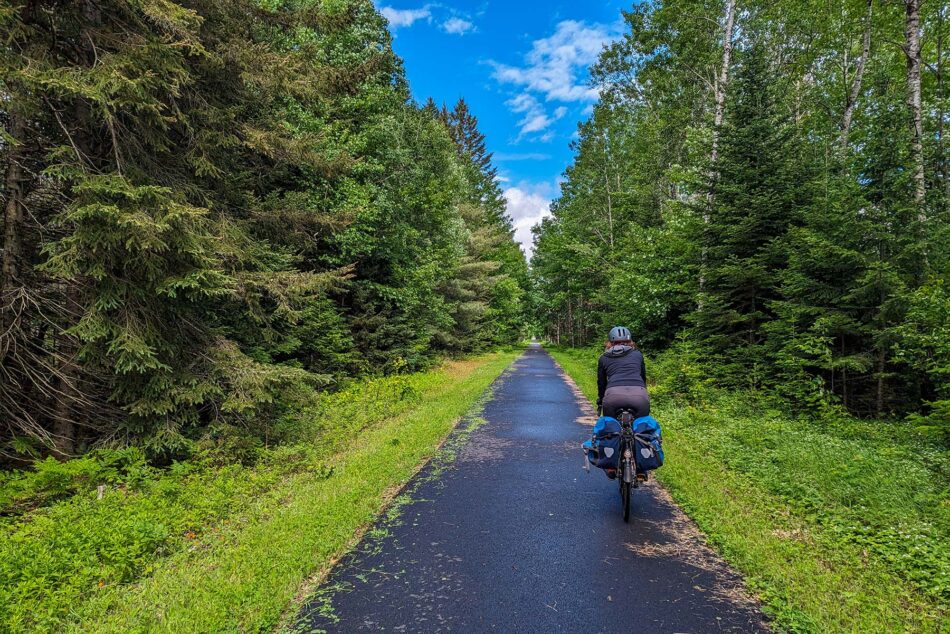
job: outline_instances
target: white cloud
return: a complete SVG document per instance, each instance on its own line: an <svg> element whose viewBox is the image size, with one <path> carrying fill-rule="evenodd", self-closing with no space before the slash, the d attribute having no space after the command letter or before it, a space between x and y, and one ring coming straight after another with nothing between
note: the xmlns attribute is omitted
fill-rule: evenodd
<svg viewBox="0 0 950 634"><path fill-rule="evenodd" d="M503 162L518 161L543 161L551 159L551 155L543 153L497 153L492 156L494 160Z"/></svg>
<svg viewBox="0 0 950 634"><path fill-rule="evenodd" d="M443 30L448 33L453 34L463 35L468 32L474 30L474 24L470 21L457 17L452 17L444 22L442 25Z"/></svg>
<svg viewBox="0 0 950 634"><path fill-rule="evenodd" d="M530 141L549 142L556 137L552 125L569 114L568 108L562 105L549 112L542 102L582 103L588 106L598 99L598 90L587 85L587 68L596 61L603 47L621 32L622 26L620 22L611 25L593 24L571 20L559 22L551 36L534 41L521 66L506 65L493 61L488 62L494 69L493 78L500 83L518 86L522 92L505 103L511 111L522 116L518 122L519 130L516 143L530 135Z"/></svg>
<svg viewBox="0 0 950 634"><path fill-rule="evenodd" d="M552 36L533 41L531 50L525 57L525 65L521 67L490 62L494 68L494 76L497 81L522 86L529 90L543 94L548 101L555 100L566 102L591 102L597 99L599 91L586 85L580 73L596 61L602 48L615 35L613 27L597 24L589 25L581 21L568 20L560 22Z"/></svg>
<svg viewBox="0 0 950 634"><path fill-rule="evenodd" d="M409 9L397 9L391 6L379 6L380 13L387 19L391 31L395 31L400 28L413 26L416 22L423 21L430 25L434 24L449 34L463 35L476 30L475 24L470 20L467 14L457 12L436 2L430 2L419 8Z"/></svg>
<svg viewBox="0 0 950 634"><path fill-rule="evenodd" d="M380 8L380 12L387 20L392 30L404 27L412 26L416 21L424 19L428 21L431 17L431 11L429 5L416 9L397 9L387 6Z"/></svg>
<svg viewBox="0 0 950 634"><path fill-rule="evenodd" d="M526 135L543 132L558 120L567 114L567 107L558 107L550 116L539 101L533 96L527 93L522 93L506 102L511 111L524 115L518 123L520 130L517 140L521 140ZM538 140L551 140L543 138L549 135L543 135Z"/></svg>
<svg viewBox="0 0 950 634"><path fill-rule="evenodd" d="M504 193L507 203L507 211L512 220L515 236L515 240L521 244L522 248L530 259L533 249L533 237L531 229L545 217L550 215L550 205L554 188L549 184L545 183L539 184L519 183L519 185L505 189Z"/></svg>

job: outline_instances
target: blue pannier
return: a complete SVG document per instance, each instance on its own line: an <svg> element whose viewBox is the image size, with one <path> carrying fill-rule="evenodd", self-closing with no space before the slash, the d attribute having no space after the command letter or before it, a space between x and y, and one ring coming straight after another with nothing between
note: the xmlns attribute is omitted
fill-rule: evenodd
<svg viewBox="0 0 950 634"><path fill-rule="evenodd" d="M633 429L636 440L636 462L638 471L648 471L656 469L663 465L664 457L662 446L661 430L658 422L652 416L645 416L636 419L633 423Z"/></svg>
<svg viewBox="0 0 950 634"><path fill-rule="evenodd" d="M592 447L596 452L596 456L591 461L594 465L602 469L616 469L619 464L619 452L621 425L615 418L605 416L598 419L593 429Z"/></svg>
<svg viewBox="0 0 950 634"><path fill-rule="evenodd" d="M595 465L598 459L598 454L597 450L593 445L593 440L587 440L581 445L586 454L588 462Z"/></svg>

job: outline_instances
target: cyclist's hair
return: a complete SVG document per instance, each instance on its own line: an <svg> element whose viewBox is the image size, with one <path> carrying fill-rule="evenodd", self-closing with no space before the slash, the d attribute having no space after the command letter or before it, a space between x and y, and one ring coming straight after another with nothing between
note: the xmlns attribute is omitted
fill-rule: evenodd
<svg viewBox="0 0 950 634"><path fill-rule="evenodd" d="M636 344L630 339L620 340L611 342L608 339L605 343L605 351L615 346L620 345L626 345L636 350L637 348Z"/></svg>

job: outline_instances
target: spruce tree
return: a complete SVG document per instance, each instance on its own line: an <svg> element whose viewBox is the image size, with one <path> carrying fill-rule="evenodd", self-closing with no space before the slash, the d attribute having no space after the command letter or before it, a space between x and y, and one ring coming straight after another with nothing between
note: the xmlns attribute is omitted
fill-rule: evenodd
<svg viewBox="0 0 950 634"><path fill-rule="evenodd" d="M800 210L806 194L808 181L793 145L792 129L777 106L775 90L764 48L755 45L743 52L727 108L719 144L719 158L714 171L716 175L708 186L716 193L702 234L705 256L702 271L704 282L699 307L691 316L696 336L717 364L717 372L728 381L757 385L762 383L769 363L764 326L774 318L772 302L778 298L779 274L786 263L785 238L790 227L800 223Z"/></svg>
<svg viewBox="0 0 950 634"><path fill-rule="evenodd" d="M477 118L471 111L464 98L460 98L450 112L444 108L439 115L454 142L460 157L470 163L473 173L474 191L477 196L477 201L496 213L501 213L500 209L502 205L501 194L497 179L497 170L492 163L492 153L487 151L485 135L479 131Z"/></svg>
<svg viewBox="0 0 950 634"><path fill-rule="evenodd" d="M513 343L520 338L524 316L523 296L528 277L526 261L523 254L513 238L514 232L506 210L506 204L484 135L478 128L477 117L472 113L464 99L460 99L450 112L445 106L437 112L431 102L423 110L435 112L437 118L445 127L455 146L466 185L462 191L460 210L465 226L466 252L454 277L446 286L448 295L455 302L454 315L455 324L451 332L443 335L443 344L467 350L479 349L502 343Z"/></svg>
<svg viewBox="0 0 950 634"><path fill-rule="evenodd" d="M5 39L0 57L2 87L0 159L4 173L4 229L0 286L0 451L74 454L104 440L144 443L157 460L179 457L206 433L260 434L275 420L301 409L294 400L350 375L422 367L434 356L437 333L451 330L456 303L442 290L461 268L486 271L486 316L506 285L489 273L509 266L498 254L517 249L503 214L467 229L463 209L492 166L461 158L445 128L410 102L408 87L383 19L368 0L315 3L200 0L186 4L32 0L0 11Z"/></svg>

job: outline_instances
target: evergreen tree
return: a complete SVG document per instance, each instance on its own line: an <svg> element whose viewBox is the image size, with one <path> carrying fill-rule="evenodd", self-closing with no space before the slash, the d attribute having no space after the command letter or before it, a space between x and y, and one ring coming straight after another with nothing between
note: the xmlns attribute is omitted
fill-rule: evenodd
<svg viewBox="0 0 950 634"><path fill-rule="evenodd" d="M317 3L198 0L189 4L86 0L70 4L33 0L0 10L0 26L6 35L0 58L4 223L0 301L0 451L74 454L106 439L144 443L155 458L167 460L187 452L197 437L225 433L262 435L273 421L298 409L294 399L349 375L422 367L434 357L438 334L453 329L459 301L444 289L465 270L484 270L484 316L478 346L512 339L522 281L493 273L512 265L499 254L517 251L502 211L470 228L465 206L493 169L484 155L474 173L470 157L461 158L447 129L410 102L407 85L383 18L368 0Z"/></svg>
<svg viewBox="0 0 950 634"><path fill-rule="evenodd" d="M446 293L454 302L453 317L455 326L441 335L443 345L464 350L476 350L492 345L514 343L521 338L525 313L523 298L528 276L524 256L514 239L512 223L506 212L506 202L498 182L497 171L486 148L486 139L479 129L477 119L463 99L459 100L450 112L445 106L437 110L431 98L424 109L440 121L452 139L461 164L462 174L466 184L460 206L466 237L465 252L454 277L446 286Z"/></svg>
<svg viewBox="0 0 950 634"><path fill-rule="evenodd" d="M497 214L503 214L504 204L498 182L497 170L492 163L492 154L486 149L486 137L479 131L477 117L472 113L464 99L460 98L451 111L443 107L438 116L448 130L460 157L470 165L474 193L476 197L473 202L478 202Z"/></svg>
<svg viewBox="0 0 950 634"><path fill-rule="evenodd" d="M800 211L808 194L809 179L792 138L793 130L778 110L764 50L756 45L743 53L719 141L719 157L710 187L716 193L702 235L705 254L702 269L704 284L700 292L699 306L691 317L697 338L721 365L722 376L737 383L747 381L753 385L761 384L768 361L764 327L775 317L771 304L778 298L779 273L786 265L785 237L790 227L800 223Z"/></svg>

